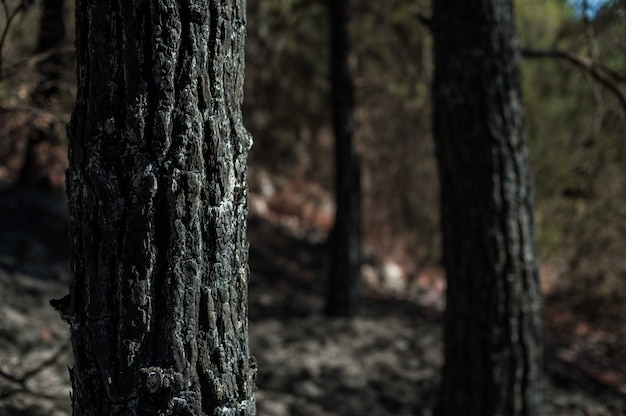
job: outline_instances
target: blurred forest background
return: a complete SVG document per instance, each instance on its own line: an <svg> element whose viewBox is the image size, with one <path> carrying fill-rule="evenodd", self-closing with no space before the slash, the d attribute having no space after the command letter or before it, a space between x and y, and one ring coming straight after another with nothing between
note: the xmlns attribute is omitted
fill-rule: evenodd
<svg viewBox="0 0 626 416"><path fill-rule="evenodd" d="M516 5L522 47L535 50L559 50L598 62L621 76L615 90L604 87L590 73L561 58L524 58L522 66L525 105L536 194L536 211L541 259L541 275L546 301L547 329L606 341L607 354L623 361L626 355L617 339L626 340L626 167L626 122L624 97L626 93L626 1L595 2L593 12L583 13L586 3L561 0L517 0ZM433 70L430 33L418 16L430 14L428 0L360 0L350 6L351 67L356 93L356 143L362 159L365 250L400 270L404 287L421 278L441 278L437 175L430 124L431 113L430 86ZM265 193L268 202L251 200L251 215L281 214L287 226L296 221L299 227L320 231L322 238L332 223L333 150L329 90L329 26L325 2L312 0L250 0L248 6L245 99L245 123L255 141L250 157L250 182L253 193ZM37 1L3 0L0 12L0 182L5 186L19 182L63 189L67 147L65 129L74 103L73 3L57 0L44 3L64 13L47 10Z"/></svg>

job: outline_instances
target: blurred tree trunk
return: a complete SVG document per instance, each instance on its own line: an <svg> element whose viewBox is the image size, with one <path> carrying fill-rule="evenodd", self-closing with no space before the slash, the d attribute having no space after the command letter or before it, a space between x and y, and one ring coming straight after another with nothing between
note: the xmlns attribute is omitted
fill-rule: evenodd
<svg viewBox="0 0 626 416"><path fill-rule="evenodd" d="M64 5L64 0L44 0L42 7L42 14L40 19L39 34L36 53L45 53L50 51L52 53L37 64L37 68L40 78L33 92L32 97L33 101L41 105L46 105L49 99L55 96L59 93L59 88L58 83L65 68L60 54L53 50L62 46L66 39L65 32Z"/></svg>
<svg viewBox="0 0 626 416"><path fill-rule="evenodd" d="M44 0L42 4L42 13L39 24L39 31L37 45L35 51L38 61L36 65L38 75L30 86L30 100L38 107L53 114L59 112L51 105L54 98L58 96L60 91L59 81L69 66L63 62L63 57L57 49L62 46L65 40L64 0ZM65 141L65 122L58 119L49 119L45 126L40 122L32 124L25 146L25 159L19 173L19 182L24 183L35 183L48 186L55 184L51 177L51 166L58 162L54 152L55 148Z"/></svg>
<svg viewBox="0 0 626 416"><path fill-rule="evenodd" d="M359 313L361 306L361 288L360 277L361 255L361 204L360 171L358 156L353 143L354 117L354 97L352 80L348 64L349 46L347 23L347 0L328 0L331 26L331 75L333 126L335 137L335 183L336 205L335 223L329 238L330 260L330 271L326 309L327 315L349 317Z"/></svg>
<svg viewBox="0 0 626 416"><path fill-rule="evenodd" d="M75 364L71 371L74 415L255 415L253 390L255 365L248 348L247 295L248 277L246 157L252 141L243 125L240 108L243 97L245 16L244 0L122 0L78 0L76 6L78 91L75 108L69 128L70 166L67 179L70 215L70 264L72 276L70 295L52 303L70 323Z"/></svg>
<svg viewBox="0 0 626 416"><path fill-rule="evenodd" d="M43 3L43 8L40 20L40 28L36 52L39 53L45 52L51 49L61 46L65 40L64 2L64 0L45 0Z"/></svg>
<svg viewBox="0 0 626 416"><path fill-rule="evenodd" d="M519 54L512 0L476 0L466 1L440 0L435 2L432 24L436 65L433 89L434 109L434 130L441 185L441 217L443 236L443 259L448 281L445 321L445 363L437 414L441 416L540 415L542 352L541 305L533 215L533 196L529 167L520 87Z"/></svg>

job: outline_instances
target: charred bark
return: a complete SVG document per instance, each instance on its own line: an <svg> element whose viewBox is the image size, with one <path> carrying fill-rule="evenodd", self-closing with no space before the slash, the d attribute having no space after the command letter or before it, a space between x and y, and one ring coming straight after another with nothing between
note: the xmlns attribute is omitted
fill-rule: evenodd
<svg viewBox="0 0 626 416"><path fill-rule="evenodd" d="M361 286L360 277L361 255L361 199L359 159L353 142L354 120L354 98L353 85L348 63L349 49L349 42L347 26L347 0L328 0L331 26L331 75L333 126L335 137L335 184L336 206L335 223L329 238L330 260L330 272L328 288L326 311L328 315L348 317L358 314L361 308Z"/></svg>
<svg viewBox="0 0 626 416"><path fill-rule="evenodd" d="M240 108L243 97L245 16L245 0L156 0L144 1L76 0L77 98L69 129L70 163L67 178L70 216L70 264L72 279L69 297L56 304L71 327L75 364L71 371L74 415L251 415L256 412L253 392L255 365L248 350L247 319L248 244L245 237L247 212L246 159L252 140L243 125Z"/></svg>
<svg viewBox="0 0 626 416"><path fill-rule="evenodd" d="M443 237L443 259L448 281L445 321L445 360L438 412L439 416L538 415L540 407L542 345L541 341L540 296L533 214L533 194L529 171L518 63L519 55L512 0L476 0L464 2L441 0L434 3L433 29L436 71L433 88L434 110L434 129L441 186L441 217Z"/></svg>

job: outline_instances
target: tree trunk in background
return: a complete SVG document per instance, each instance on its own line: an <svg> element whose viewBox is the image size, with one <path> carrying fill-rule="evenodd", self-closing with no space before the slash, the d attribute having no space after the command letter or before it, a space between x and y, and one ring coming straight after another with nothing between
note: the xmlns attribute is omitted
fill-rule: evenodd
<svg viewBox="0 0 626 416"><path fill-rule="evenodd" d="M443 261L447 274L448 284L445 320L445 363L437 414L441 416L540 415L542 336L540 311L541 305L533 215L533 199L520 89L519 54L512 0L475 0L467 1L439 0L434 3L433 29L436 71L433 89L434 107L434 130L441 185L441 216L443 236Z"/></svg>
<svg viewBox="0 0 626 416"><path fill-rule="evenodd" d="M245 236L247 211L246 158L252 140L242 124L241 106L243 97L245 16L245 0L122 0L77 0L76 5L78 91L76 105L69 128L70 166L67 179L69 203L72 283L69 296L54 303L71 326L75 365L71 371L74 415L255 415L254 384L255 363L249 354L247 313L248 247Z"/></svg>
<svg viewBox="0 0 626 416"><path fill-rule="evenodd" d="M45 52L51 49L61 46L65 40L64 6L64 0L44 0L42 6L42 13L40 23L40 28L36 52L39 53Z"/></svg>
<svg viewBox="0 0 626 416"><path fill-rule="evenodd" d="M67 72L68 65L67 58L58 50L65 42L64 0L46 0L41 3L42 12L39 23L39 33L35 52L44 58L36 62L37 76L32 77L33 82L30 91L30 101L37 107L58 115L58 97L61 90L60 81ZM19 182L24 183L35 183L48 186L54 184L50 177L50 168L55 162L55 148L65 143L65 121L61 121L59 117L48 119L45 125L40 122L31 125L31 132L28 136L25 145L25 160L19 172Z"/></svg>
<svg viewBox="0 0 626 416"><path fill-rule="evenodd" d="M65 41L64 0L45 0L42 5L42 13L40 21L38 42L36 52L39 53L44 53L52 50L61 47ZM59 80L65 68L61 56L58 52L54 52L37 64L37 69L40 75L37 85L32 95L33 101L44 106L48 104L48 100L59 93Z"/></svg>
<svg viewBox="0 0 626 416"><path fill-rule="evenodd" d="M333 123L335 138L335 183L336 205L335 225L329 238L330 268L326 311L329 316L346 317L353 316L359 313L361 306L361 288L360 277L361 255L361 200L359 160L353 142L354 118L354 97L352 81L348 63L349 45L347 25L347 0L329 0L328 4L331 24L331 76Z"/></svg>

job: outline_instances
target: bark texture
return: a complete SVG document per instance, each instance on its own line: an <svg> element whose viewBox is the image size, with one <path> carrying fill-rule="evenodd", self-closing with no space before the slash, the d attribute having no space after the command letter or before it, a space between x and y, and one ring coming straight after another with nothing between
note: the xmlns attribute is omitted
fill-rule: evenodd
<svg viewBox="0 0 626 416"><path fill-rule="evenodd" d="M245 238L247 213L246 158L252 140L243 125L240 108L243 98L245 15L245 0L76 0L77 101L69 128L70 164L67 179L69 199L72 283L69 296L55 303L71 326L75 364L71 371L74 415L255 415L254 384L255 363L249 354L247 319L248 246Z"/></svg>
<svg viewBox="0 0 626 416"><path fill-rule="evenodd" d="M335 137L335 183L336 205L335 223L329 238L330 260L330 271L326 311L329 316L348 317L357 315L361 308L361 284L360 280L361 252L361 208L360 165L353 141L354 121L354 98L353 85L348 63L349 47L347 9L347 0L328 0L331 25L331 75L333 126Z"/></svg>
<svg viewBox="0 0 626 416"><path fill-rule="evenodd" d="M529 171L518 64L519 54L512 0L475 0L467 1L439 0L434 3L433 31L436 69L433 89L434 107L434 128L441 185L441 217L443 233L443 259L448 281L445 327L445 362L438 412L439 416L538 415L540 411L541 366L542 346L541 341L540 296L533 214L533 194Z"/></svg>

